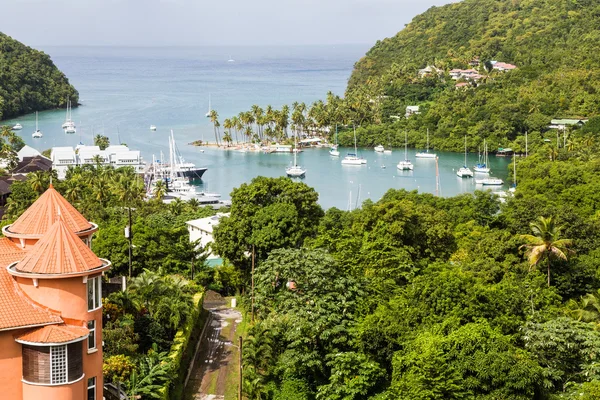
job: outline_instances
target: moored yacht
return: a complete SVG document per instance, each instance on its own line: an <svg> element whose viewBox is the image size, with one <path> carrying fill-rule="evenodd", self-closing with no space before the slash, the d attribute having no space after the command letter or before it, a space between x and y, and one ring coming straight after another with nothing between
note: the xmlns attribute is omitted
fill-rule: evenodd
<svg viewBox="0 0 600 400"><path fill-rule="evenodd" d="M23 129L22 125L20 123L16 123L12 128L12 130L19 130Z"/></svg>
<svg viewBox="0 0 600 400"><path fill-rule="evenodd" d="M425 158L434 159L437 157L435 153L429 153L429 131L427 128L427 143L426 152L417 152L415 156L417 158Z"/></svg>
<svg viewBox="0 0 600 400"><path fill-rule="evenodd" d="M397 166L397 169L402 170L408 170L412 171L414 167L410 160L407 157L407 134L405 130L405 159L399 162Z"/></svg>
<svg viewBox="0 0 600 400"><path fill-rule="evenodd" d="M467 166L467 148L466 135L465 138L465 155L464 164L457 172L457 176L458 176L462 178L469 177L473 177L473 173Z"/></svg>
<svg viewBox="0 0 600 400"><path fill-rule="evenodd" d="M374 147L375 152L383 153L385 149L383 145L378 145Z"/></svg>
<svg viewBox="0 0 600 400"><path fill-rule="evenodd" d="M503 180L498 178L487 178L483 179L474 181L476 182L476 184L491 186L500 186L504 184Z"/></svg>
<svg viewBox="0 0 600 400"><path fill-rule="evenodd" d="M353 153L348 153L341 162L343 166L344 165L363 165L367 163L366 159L363 158L358 156L357 149L356 134L355 127L354 129L354 144L355 152Z"/></svg>

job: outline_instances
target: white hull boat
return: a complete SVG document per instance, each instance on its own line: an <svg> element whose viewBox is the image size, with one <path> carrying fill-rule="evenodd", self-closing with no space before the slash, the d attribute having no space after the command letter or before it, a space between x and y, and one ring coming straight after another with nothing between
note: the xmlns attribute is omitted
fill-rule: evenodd
<svg viewBox="0 0 600 400"><path fill-rule="evenodd" d="M473 177L473 172L467 167L461 167L457 172L457 176L461 177L462 178L469 177Z"/></svg>
<svg viewBox="0 0 600 400"><path fill-rule="evenodd" d="M438 156L434 153L429 153L429 132L427 128L427 141L426 152L417 152L415 156L416 158L433 159L434 159Z"/></svg>
<svg viewBox="0 0 600 400"><path fill-rule="evenodd" d="M150 128L151 131L156 131L157 129L158 128L154 125L151 125Z"/></svg>
<svg viewBox="0 0 600 400"><path fill-rule="evenodd" d="M498 178L488 178L486 179L476 180L476 184L492 186L500 186L504 184L503 180L502 180Z"/></svg>
<svg viewBox="0 0 600 400"><path fill-rule="evenodd" d="M412 171L414 167L410 160L408 160L407 155L407 134L405 130L405 158L404 160L399 162L397 166L397 169L402 170L408 170Z"/></svg>
<svg viewBox="0 0 600 400"><path fill-rule="evenodd" d="M383 153L385 149L383 145L379 145L374 147L374 151L379 153Z"/></svg>
<svg viewBox="0 0 600 400"><path fill-rule="evenodd" d="M36 110L36 129L34 133L32 134L32 138L42 138L43 136L42 132L40 131L38 125L38 113Z"/></svg>
<svg viewBox="0 0 600 400"><path fill-rule="evenodd" d="M355 127L354 130L355 153L350 153L346 156L344 158L341 162L342 165L363 165L367 164L367 160L361 157L358 157L357 153L356 134Z"/></svg>
<svg viewBox="0 0 600 400"><path fill-rule="evenodd" d="M22 125L18 123L16 124L12 127L12 130L19 130L23 129Z"/></svg>

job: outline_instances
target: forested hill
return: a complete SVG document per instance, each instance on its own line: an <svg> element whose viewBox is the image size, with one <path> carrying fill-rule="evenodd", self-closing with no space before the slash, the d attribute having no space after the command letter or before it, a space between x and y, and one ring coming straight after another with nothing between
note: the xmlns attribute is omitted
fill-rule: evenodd
<svg viewBox="0 0 600 400"><path fill-rule="evenodd" d="M363 128L358 133L359 144L367 146L383 143L391 133L393 143L397 132L407 131L409 146L424 147L426 129L431 131L431 143L434 148L460 151L467 135L470 151L476 151L485 138L492 147L511 147L524 152L525 132L529 132L530 146L544 146L556 132L548 129L551 120L557 118L590 118L600 115L600 52L595 50L600 42L600 3L592 0L466 0L462 2L432 8L417 17L395 36L378 42L355 66L346 94L347 98L367 98L370 118L360 121ZM451 69L475 69L476 78L464 77L452 80ZM396 116L403 116L408 105L420 105L420 115L398 121ZM505 72L492 67L492 61L512 64L517 68ZM428 65L438 69L427 76L418 72Z"/></svg>
<svg viewBox="0 0 600 400"><path fill-rule="evenodd" d="M597 22L600 15L600 3L594 0L466 0L462 2L432 8L417 17L394 37L379 41L356 65L350 81L350 86L363 83L371 76L379 76L395 62L404 67L416 70L434 62L438 67L462 67L478 55L483 60L502 60L522 67L531 66L546 71L556 70L563 66L574 68L590 68L600 65L600 53L594 50L600 40L600 31Z"/></svg>
<svg viewBox="0 0 600 400"><path fill-rule="evenodd" d="M40 51L31 48L0 32L0 120L36 111L61 107L65 106L68 98L74 104L78 104L78 92L69 82L65 75L55 66L48 55Z"/></svg>

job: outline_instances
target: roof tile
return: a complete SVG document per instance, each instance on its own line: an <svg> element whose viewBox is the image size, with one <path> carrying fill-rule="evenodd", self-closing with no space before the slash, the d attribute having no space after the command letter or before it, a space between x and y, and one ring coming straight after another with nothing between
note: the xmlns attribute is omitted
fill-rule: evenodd
<svg viewBox="0 0 600 400"><path fill-rule="evenodd" d="M0 330L15 329L19 327L47 324L54 324L62 322L60 316L36 304L24 294L21 292L12 276L9 275L6 266L23 258L27 254L7 238L0 238Z"/></svg>
<svg viewBox="0 0 600 400"><path fill-rule="evenodd" d="M57 219L59 215L63 218L70 230L74 232L80 232L90 229L94 226L88 221L57 191L51 185L9 228L10 232L19 234L36 235L43 235Z"/></svg>
<svg viewBox="0 0 600 400"><path fill-rule="evenodd" d="M71 231L64 220L60 217L49 229L47 233L29 250L25 256L15 267L17 271L22 272L40 274L69 274L89 271L100 267L104 264L81 239Z"/></svg>
<svg viewBox="0 0 600 400"><path fill-rule="evenodd" d="M62 324L60 325L50 325L31 330L14 338L19 341L34 343L51 344L65 343L86 337L89 333L88 328Z"/></svg>

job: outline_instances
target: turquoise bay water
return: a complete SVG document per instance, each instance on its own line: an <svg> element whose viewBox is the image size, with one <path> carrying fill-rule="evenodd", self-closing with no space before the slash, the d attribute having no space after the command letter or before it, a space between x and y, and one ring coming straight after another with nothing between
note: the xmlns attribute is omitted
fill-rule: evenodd
<svg viewBox="0 0 600 400"><path fill-rule="evenodd" d="M35 140L30 137L35 127L35 114L3 122L7 124L21 123L24 128L21 133L27 144L41 150L56 146L75 146L80 142L92 144L94 134L103 133L114 143L125 142L133 149L140 150L147 161L163 152L168 153L168 134L172 128L182 154L187 160L208 168L201 185L207 190L221 193L226 199L233 188L258 176L282 176L292 159L292 154L243 153L206 148L204 153L187 143L197 139L211 140L214 136L212 126L206 117L209 94L212 100L212 108L218 111L221 120L249 109L254 103L264 107L269 104L277 108L295 101L312 102L325 96L327 90L342 95L354 64L370 47L362 45L341 46L269 47L242 48L228 47L136 48L92 47L43 47L79 91L81 106L72 110L78 131L76 135L65 135L60 127L65 117L64 110L39 112L39 125L45 137ZM398 171L395 164L404 157L404 152L397 150L390 156L374 153L372 149L365 149L360 153L368 159L367 166L342 166L339 159L330 158L326 149L309 149L299 155L299 163L308 168L305 181L319 192L321 205L347 209L350 197L352 206L367 198L377 200L391 187L435 193L435 160L414 160L414 150L408 154L415 165L415 170L409 173ZM475 190L476 186L471 178L463 180L455 176L455 170L463 164L463 154L437 152L440 158L441 195L448 196ZM491 165L494 176L506 179L509 160L492 158ZM470 154L469 167L476 162L477 156ZM149 130L151 124L158 126L156 133ZM227 62L231 55L235 62Z"/></svg>

